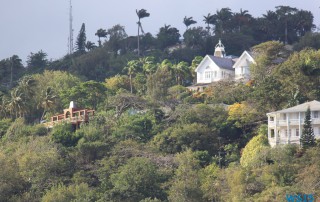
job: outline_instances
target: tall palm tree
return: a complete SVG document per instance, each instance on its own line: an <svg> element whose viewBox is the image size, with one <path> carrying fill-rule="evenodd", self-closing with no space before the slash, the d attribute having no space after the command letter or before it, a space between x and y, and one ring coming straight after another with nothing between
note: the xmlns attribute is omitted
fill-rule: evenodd
<svg viewBox="0 0 320 202"><path fill-rule="evenodd" d="M207 27L206 28L208 33L210 33L210 24L214 24L215 22L215 16L210 14L209 12L207 15L208 16L203 16L204 18L203 22L204 21L207 25Z"/></svg>
<svg viewBox="0 0 320 202"><path fill-rule="evenodd" d="M185 16L183 20L183 22L186 26L186 28L187 30L189 26L193 24L196 24L198 22L194 20L193 21L193 17L187 17Z"/></svg>
<svg viewBox="0 0 320 202"><path fill-rule="evenodd" d="M150 13L149 13L144 9L137 10L136 8L136 13L138 17L138 23L137 21L138 27L138 56L140 56L140 29L142 33L144 33L141 23L141 19L147 17L151 16L150 15Z"/></svg>
<svg viewBox="0 0 320 202"><path fill-rule="evenodd" d="M98 39L99 47L101 47L101 38L103 38L107 37L107 31L104 29L101 29L97 30L98 31L94 34L97 36L98 36L99 40Z"/></svg>

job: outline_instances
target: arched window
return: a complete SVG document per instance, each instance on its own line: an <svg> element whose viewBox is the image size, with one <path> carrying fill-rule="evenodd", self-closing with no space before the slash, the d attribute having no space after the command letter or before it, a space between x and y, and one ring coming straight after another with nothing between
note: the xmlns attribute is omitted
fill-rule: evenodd
<svg viewBox="0 0 320 202"><path fill-rule="evenodd" d="M70 117L70 113L71 112L67 111L65 117L68 118Z"/></svg>

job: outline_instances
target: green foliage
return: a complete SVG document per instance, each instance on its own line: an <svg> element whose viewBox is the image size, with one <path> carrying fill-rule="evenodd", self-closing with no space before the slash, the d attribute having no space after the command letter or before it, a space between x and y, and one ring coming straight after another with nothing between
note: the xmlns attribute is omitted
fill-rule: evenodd
<svg viewBox="0 0 320 202"><path fill-rule="evenodd" d="M201 173L201 189L203 193L203 197L209 201L219 201L220 197L221 199L221 194L219 191L221 185L219 183L219 175L221 174L221 170L219 168L216 164L210 164L201 170L200 175Z"/></svg>
<svg viewBox="0 0 320 202"><path fill-rule="evenodd" d="M153 144L158 150L169 153L175 153L183 151L188 148L195 150L207 150L211 154L216 151L218 146L217 139L217 134L215 131L211 131L206 125L195 123L190 124L183 124L168 128L154 137L152 141Z"/></svg>
<svg viewBox="0 0 320 202"><path fill-rule="evenodd" d="M320 62L320 51L310 50L312 49L307 49L302 51L293 53L286 61L276 68L275 75L276 77L282 85L282 89L281 93L285 94L288 98L293 99L300 103L309 100L314 100L320 98L320 93L317 87L319 83L318 77L320 72L319 66Z"/></svg>
<svg viewBox="0 0 320 202"><path fill-rule="evenodd" d="M96 201L96 197L94 192L90 189L88 185L84 183L83 183L76 185L72 185L66 186L62 184L59 184L54 186L49 190L44 195L41 200L43 202L61 202L78 201L82 201L91 202Z"/></svg>
<svg viewBox="0 0 320 202"><path fill-rule="evenodd" d="M268 140L266 134L262 133L261 133L251 139L245 147L242 152L242 155L240 161L241 166L246 167L254 167L262 165L265 161L266 154L265 153L269 145Z"/></svg>
<svg viewBox="0 0 320 202"><path fill-rule="evenodd" d="M121 119L118 128L117 126L114 132L113 130L113 136L121 140L129 139L133 139L138 141L145 142L152 138L153 134L152 133L153 124L154 121L150 115L146 114L142 115L138 114L134 115L130 115Z"/></svg>
<svg viewBox="0 0 320 202"><path fill-rule="evenodd" d="M112 92L114 94L120 90L124 89L129 91L130 90L130 86L128 76L124 75L116 75L116 76L108 78L105 80L105 84L106 88Z"/></svg>
<svg viewBox="0 0 320 202"><path fill-rule="evenodd" d="M1 201L9 201L12 196L17 195L20 193L24 192L28 186L28 182L22 178L21 174L19 172L19 168L16 160L11 158L7 155L4 154L1 148L0 153L0 168L1 166L0 175L0 195Z"/></svg>
<svg viewBox="0 0 320 202"><path fill-rule="evenodd" d="M60 124L55 126L52 131L51 133L51 137L54 142L59 143L66 147L71 147L76 146L78 141L81 137L79 133L74 133L73 130L74 130L72 125L69 123L62 123Z"/></svg>
<svg viewBox="0 0 320 202"><path fill-rule="evenodd" d="M48 65L47 54L41 50L36 53L33 53L31 52L27 59L27 63L28 71L34 73L43 72L47 65Z"/></svg>
<svg viewBox="0 0 320 202"><path fill-rule="evenodd" d="M177 28L173 27L170 26L172 25L164 25L164 27L161 27L158 34L157 35L157 40L159 49L164 50L164 49L177 44L179 41L180 36L179 31Z"/></svg>
<svg viewBox="0 0 320 202"><path fill-rule="evenodd" d="M313 129L311 122L311 113L310 108L309 106L305 114L305 118L303 126L302 135L301 133L300 143L303 149L305 149L309 147L315 146L315 137Z"/></svg>
<svg viewBox="0 0 320 202"><path fill-rule="evenodd" d="M176 159L179 166L176 170L175 175L173 179L172 185L169 190L169 194L168 199L171 201L175 201L179 202L186 201L192 202L193 201L201 201L202 193L200 187L200 183L199 168L200 170L199 160L195 156L191 149L189 149L184 152L177 154Z"/></svg>
<svg viewBox="0 0 320 202"><path fill-rule="evenodd" d="M76 44L77 53L83 54L84 52L85 54L86 42L86 36L85 27L85 23L82 23L82 24L81 28L77 37Z"/></svg>
<svg viewBox="0 0 320 202"><path fill-rule="evenodd" d="M125 200L126 201L139 201L145 198L150 197L162 198L163 196L159 188L159 175L156 166L149 160L145 158L131 158L125 165L120 167L117 173L115 173L110 177L113 187L111 191L113 198L121 201Z"/></svg>
<svg viewBox="0 0 320 202"><path fill-rule="evenodd" d="M62 179L64 174L63 174L65 170L68 166L64 159L61 157L55 144L51 143L49 137L48 136L44 137L30 137L25 139L21 139L16 145L16 149L12 155L13 158L16 159L19 170L19 174L21 175L23 180L30 183L31 187L29 188L31 192L34 192L34 195L39 195L46 189L47 189Z"/></svg>
<svg viewBox="0 0 320 202"><path fill-rule="evenodd" d="M96 109L98 108L98 104L105 100L106 96L106 88L102 83L94 81L90 80L92 81L89 81L83 82L67 90L61 94L61 98L64 103L65 103L69 102L73 100L77 102L78 105L85 108Z"/></svg>
<svg viewBox="0 0 320 202"><path fill-rule="evenodd" d="M298 51L300 51L306 48L312 48L316 50L320 49L320 33L315 32L308 32L301 38L300 39L295 45L294 43L294 49Z"/></svg>
<svg viewBox="0 0 320 202"><path fill-rule="evenodd" d="M12 122L12 120L10 119L4 119L0 120L0 138L3 137L10 126Z"/></svg>

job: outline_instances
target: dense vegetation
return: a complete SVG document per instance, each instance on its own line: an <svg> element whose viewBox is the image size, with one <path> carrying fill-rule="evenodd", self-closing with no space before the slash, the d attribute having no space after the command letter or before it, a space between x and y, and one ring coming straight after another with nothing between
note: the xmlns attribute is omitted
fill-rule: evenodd
<svg viewBox="0 0 320 202"><path fill-rule="evenodd" d="M320 100L320 67L319 34L310 32L313 26L311 13L288 7L277 7L275 12L270 11L261 18L255 19L245 11L241 11L244 17L223 8L214 15L205 16L207 28L189 28L195 21L189 17L184 18L187 29L184 35L184 46L170 52L169 47L179 42L179 30L168 25L161 28L156 38L147 33L139 37L139 54L135 51L137 47L136 38L126 36L124 27L117 25L108 30L99 29L96 34L99 38L98 48L91 42L85 42L85 25L83 25L77 39L77 52L56 61L47 61L45 52L31 53L27 67L23 67L18 56L0 61L0 81L2 85L0 95L0 201L217 201L284 201L287 194L312 194L316 197L320 197L320 144L306 139L306 148L290 145L270 149L266 135L266 112L277 110L315 99ZM235 54L254 45L251 49L257 63L251 66L252 80L247 83L238 83L228 80L214 83L203 92L188 92L185 87L195 81L194 70L206 53L212 53L214 45L221 36L229 53ZM96 110L96 117L76 131L67 123L55 126L51 131L38 122L49 119L51 115L59 113L66 108L71 100L76 101L79 106ZM289 44L296 43L292 49L277 40L285 41L281 16L286 18ZM140 19L150 16L144 9L137 11L139 30L143 31ZM309 27L297 23L297 15L309 17ZM101 39L109 35L108 39L103 44ZM201 37L193 41L189 38ZM284 15L291 10L290 15ZM263 25L267 28L257 28Z"/></svg>

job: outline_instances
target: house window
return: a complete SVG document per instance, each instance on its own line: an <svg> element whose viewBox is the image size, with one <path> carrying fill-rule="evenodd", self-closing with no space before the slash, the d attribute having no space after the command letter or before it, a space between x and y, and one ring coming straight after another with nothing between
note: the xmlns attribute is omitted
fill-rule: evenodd
<svg viewBox="0 0 320 202"><path fill-rule="evenodd" d="M285 114L283 114L283 120L286 120L287 119L287 115Z"/></svg>
<svg viewBox="0 0 320 202"><path fill-rule="evenodd" d="M319 112L318 111L315 111L313 112L314 118L319 118Z"/></svg>
<svg viewBox="0 0 320 202"><path fill-rule="evenodd" d="M245 67L241 66L241 75L245 74L244 73L244 68Z"/></svg>
<svg viewBox="0 0 320 202"><path fill-rule="evenodd" d="M210 79L211 77L211 72L207 71L209 72L205 72L205 79Z"/></svg>
<svg viewBox="0 0 320 202"><path fill-rule="evenodd" d="M270 119L270 121L274 121L274 117L271 116Z"/></svg>
<svg viewBox="0 0 320 202"><path fill-rule="evenodd" d="M214 76L216 79L217 75L217 71L214 71Z"/></svg>
<svg viewBox="0 0 320 202"><path fill-rule="evenodd" d="M299 136L299 129L297 127L296 132L296 136Z"/></svg>
<svg viewBox="0 0 320 202"><path fill-rule="evenodd" d="M275 138L273 137L275 136L274 129L271 129L270 133L271 132L270 136L271 134L271 138Z"/></svg>

